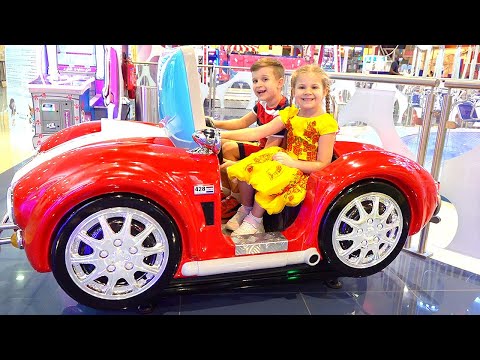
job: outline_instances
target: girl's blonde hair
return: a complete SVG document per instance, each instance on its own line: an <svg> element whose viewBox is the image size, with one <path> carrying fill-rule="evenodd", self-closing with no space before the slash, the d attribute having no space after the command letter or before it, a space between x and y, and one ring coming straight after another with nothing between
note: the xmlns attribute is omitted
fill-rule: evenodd
<svg viewBox="0 0 480 360"><path fill-rule="evenodd" d="M293 102L295 86L297 81L298 75L308 73L312 73L320 75L323 88L326 89L325 102L325 109L327 113L331 113L331 107L330 84L330 79L328 75L319 65L315 64L308 64L302 66L298 68L292 73L291 80L291 92L290 103L292 104Z"/></svg>

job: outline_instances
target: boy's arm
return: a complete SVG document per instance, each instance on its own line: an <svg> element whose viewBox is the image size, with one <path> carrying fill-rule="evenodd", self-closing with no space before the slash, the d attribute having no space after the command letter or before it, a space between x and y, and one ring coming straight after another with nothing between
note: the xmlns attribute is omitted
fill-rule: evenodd
<svg viewBox="0 0 480 360"><path fill-rule="evenodd" d="M227 130L233 130L246 128L253 124L257 119L256 115L252 110L239 119L223 120L212 120L215 127L220 129Z"/></svg>
<svg viewBox="0 0 480 360"><path fill-rule="evenodd" d="M257 141L265 137L276 134L280 131L286 127L279 115L272 120L268 123L263 125L252 128L246 128L235 130L226 131L221 133L222 139L236 140L251 141Z"/></svg>

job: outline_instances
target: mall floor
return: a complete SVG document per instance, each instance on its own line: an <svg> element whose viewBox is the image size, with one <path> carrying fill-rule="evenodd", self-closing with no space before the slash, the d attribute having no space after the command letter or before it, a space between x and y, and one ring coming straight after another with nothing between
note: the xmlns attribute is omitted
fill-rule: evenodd
<svg viewBox="0 0 480 360"><path fill-rule="evenodd" d="M0 315L233 315L440 315L480 315L480 275L457 266L405 250L383 271L365 278L340 278L342 285L338 290L327 285L328 274L301 273L291 276L285 271L274 275L262 276L247 281L241 280L207 286L184 287L180 290L167 292L151 309L130 309L119 311L101 311L81 305L69 297L57 284L51 273L38 273L30 267L24 251L4 244L0 249ZM32 154L30 147L25 145L31 140L31 128L9 127L2 116L0 125L0 216L6 206L6 190L14 173Z"/></svg>

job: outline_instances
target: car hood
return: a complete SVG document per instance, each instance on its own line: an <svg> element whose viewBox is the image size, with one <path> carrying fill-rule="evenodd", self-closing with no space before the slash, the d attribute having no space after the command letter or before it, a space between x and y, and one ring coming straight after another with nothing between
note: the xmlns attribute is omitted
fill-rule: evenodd
<svg viewBox="0 0 480 360"><path fill-rule="evenodd" d="M114 140L138 137L169 137L165 128L154 127L142 122L134 122L105 119L101 120L101 131L80 136L58 145L44 152L40 152L33 157L32 160L16 172L12 179L12 185L26 174L39 165L55 157L74 149L97 143Z"/></svg>

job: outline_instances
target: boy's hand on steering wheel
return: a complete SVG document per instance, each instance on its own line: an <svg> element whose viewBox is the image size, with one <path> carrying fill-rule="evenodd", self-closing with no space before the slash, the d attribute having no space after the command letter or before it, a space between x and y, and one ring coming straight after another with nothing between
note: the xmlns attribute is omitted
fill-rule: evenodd
<svg viewBox="0 0 480 360"><path fill-rule="evenodd" d="M205 116L205 122L207 127L216 128L215 123L214 125L214 120L213 118L209 116Z"/></svg>

